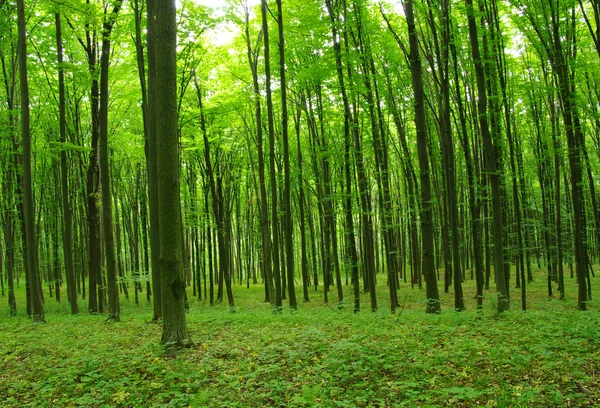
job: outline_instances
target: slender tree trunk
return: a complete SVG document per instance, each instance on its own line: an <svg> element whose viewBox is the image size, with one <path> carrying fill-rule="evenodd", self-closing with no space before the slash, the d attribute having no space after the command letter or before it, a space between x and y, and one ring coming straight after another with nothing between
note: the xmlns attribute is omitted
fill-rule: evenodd
<svg viewBox="0 0 600 408"><path fill-rule="evenodd" d="M484 69L479 47L479 42L472 0L464 0L466 5L472 56L474 62L477 81L478 99L477 104L480 130L483 141L485 158L485 164L489 177L492 193L493 240L494 244L494 265L498 298L497 309L501 312L509 309L510 304L508 290L504 268L504 257L502 211L502 201L499 176L497 165L495 147L489 129L487 117L487 99L485 83Z"/></svg>
<svg viewBox="0 0 600 408"><path fill-rule="evenodd" d="M262 241L262 269L264 277L266 297L265 300L271 303L272 308L276 308L275 290L273 282L273 272L271 258L271 241L269 228L268 211L268 206L265 175L264 153L263 148L263 134L261 104L261 97L258 79L258 48L253 51L250 43L249 24L249 11L246 7L245 22L245 32L247 44L247 51L248 61L252 72L253 84L253 93L255 108L256 132L256 137L258 161L258 168L260 192L260 225Z"/></svg>
<svg viewBox="0 0 600 408"><path fill-rule="evenodd" d="M210 153L210 146L206 126L202 98L202 92L200 86L195 79L198 102L200 110L200 126L202 131L203 137L206 172L208 178L216 224L217 224L217 233L219 245L220 266L219 289L218 300L222 299L222 283L226 283L228 300L230 308L235 307L231 286L230 269L231 255L231 246L229 242L229 237L230 231L228 230L227 219L229 210L223 194L222 179L223 178L222 169L218 168L216 178L215 176Z"/></svg>
<svg viewBox="0 0 600 408"><path fill-rule="evenodd" d="M99 202L100 196L99 147L99 82L96 75L97 65L97 56L96 33L90 31L90 27L86 26L86 42L85 49L87 57L89 71L92 76L90 95L91 125L91 149L89 155L89 165L87 171L87 183L86 198L88 210L87 219L89 237L88 258L88 276L89 280L88 307L91 314L101 312L102 300L100 294L102 286L102 261L101 256L102 252L101 231L101 216Z"/></svg>
<svg viewBox="0 0 600 408"><path fill-rule="evenodd" d="M513 209L517 236L517 248L516 253L518 270L524 273L525 266L524 259L524 247L522 227L522 218L521 201L519 197L519 187L515 148L515 135L513 135L512 117L509 104L509 100L507 92L507 74L505 66L505 52L497 14L496 4L493 0L491 5L494 18L493 24L495 27L496 59L498 67L498 73L502 96L502 105L504 109L505 123L505 128L509 149L510 163L512 182ZM518 274L516 281L520 283L521 293L521 304L522 310L526 310L526 288L527 284L526 280L520 279Z"/></svg>
<svg viewBox="0 0 600 408"><path fill-rule="evenodd" d="M394 313L398 305L397 288L397 276L396 248L394 244L392 221L392 202L391 202L386 134L381 107L376 71L371 48L369 35L364 32L368 29L363 26L362 8L355 2L355 12L357 23L358 44L362 54L362 69L364 76L365 97L368 105L369 115L371 119L371 129L376 166L375 170L379 193L379 202L381 218L383 244L379 248L385 247L385 263L387 271L387 280L390 296L390 304L391 312ZM380 263L381 268L376 266L376 270L383 269L384 262L382 258ZM381 254L383 250L375 252Z"/></svg>
<svg viewBox="0 0 600 408"><path fill-rule="evenodd" d="M330 0L327 0L326 5L327 5L331 23L332 37L334 40L334 48L336 59L336 69L341 91L344 108L344 175L345 179L344 190L345 239L348 262L348 266L351 272L353 289L354 311L355 313L360 311L360 290L358 256L356 249L356 241L354 223L352 208L352 178L351 157L350 153L351 147L351 111L344 79L340 42L336 40L338 36L337 24L333 7Z"/></svg>
<svg viewBox="0 0 600 408"><path fill-rule="evenodd" d="M120 310L119 293L117 283L117 272L112 204L110 184L111 180L109 166L108 134L109 70L110 51L111 47L110 38L112 29L123 0L117 0L111 14L105 17L102 34L103 36L102 45L100 77L100 137L99 141L100 153L100 166L102 206L102 217L105 261L106 261L106 271L108 302L107 307L107 320L120 321Z"/></svg>
<svg viewBox="0 0 600 408"><path fill-rule="evenodd" d="M27 250L26 256L27 268L29 276L29 287L32 313L34 322L45 322L38 271L37 258L37 243L35 227L35 217L33 197L32 163L30 117L29 89L27 67L27 37L24 0L17 0L17 6L19 71L21 98L22 151L23 163L23 203Z"/></svg>
<svg viewBox="0 0 600 408"><path fill-rule="evenodd" d="M441 72L441 96L442 100L440 116L441 118L441 129L442 153L444 160L444 170L448 203L448 212L447 216L450 220L454 289L455 310L460 311L465 309L462 285L462 274L460 258L460 239L458 231L458 225L459 221L458 210L455 154L451 123L449 68L450 34L450 1L444 0L440 3L441 9L442 41Z"/></svg>
<svg viewBox="0 0 600 408"><path fill-rule="evenodd" d="M209 302L210 306L214 306L214 283L213 279L214 274L213 261L213 246L214 248L212 237L212 226L208 202L209 202L207 189L205 187L204 198L205 210L205 214L206 220L205 227L207 234L206 240L208 248L207 252L208 254L208 264L209 286ZM205 296L206 299L206 293Z"/></svg>
<svg viewBox="0 0 600 408"><path fill-rule="evenodd" d="M6 257L6 271L8 291L8 302L11 316L16 316L17 310L14 283L15 278L14 275L15 264L14 247L14 225L13 210L9 207L5 210L4 225L4 234ZM13 179L12 160L10 160L8 172L5 176L4 189L3 194L5 201L9 206L13 205Z"/></svg>
<svg viewBox="0 0 600 408"><path fill-rule="evenodd" d="M3 242L4 242L2 238L0 238L0 293L0 297L5 297L6 295L5 281L4 268L4 251ZM0 230L0 234L4 233L4 228L3 228L1 229ZM4 211L2 207L0 207L0 211ZM0 217L0 222L4 222L3 221Z"/></svg>
<svg viewBox="0 0 600 408"><path fill-rule="evenodd" d="M303 173L303 161L300 143L300 128L301 110L299 108L295 119L295 126L297 146L298 174L299 213L300 223L301 245L301 266L303 289L303 298L304 302L310 302L308 289L310 285L308 256L307 254L305 210L305 199Z"/></svg>
<svg viewBox="0 0 600 408"><path fill-rule="evenodd" d="M469 208L471 215L471 230L473 246L473 267L475 271L477 307L480 310L483 306L484 268L483 261L482 238L482 231L480 218L481 208L480 200L476 191L476 168L471 153L471 144L468 135L465 108L463 104L459 74L458 62L454 37L451 38L450 45L453 61L453 70L454 74L461 134L461 139L467 173L468 186L469 190Z"/></svg>
<svg viewBox="0 0 600 408"><path fill-rule="evenodd" d="M563 259L562 224L561 181L560 172L562 159L560 154L561 150L561 144L557 135L556 116L554 100L554 91L549 91L549 100L550 118L552 129L552 136L554 155L554 184L555 218L556 244L558 275L558 290L560 294L560 300L564 300L565 296Z"/></svg>
<svg viewBox="0 0 600 408"><path fill-rule="evenodd" d="M15 115L15 100L17 76L16 72L17 58L14 47L11 47L10 62L11 60L11 70L9 75L4 54L0 52L0 59L4 81L8 111L8 119L10 134L7 143L7 147L8 154L6 159L7 165L6 172L2 175L4 176L2 193L4 200L4 206L0 206L4 211L4 234L6 254L6 272L8 291L8 302L11 316L15 316L17 312L15 292L14 289L15 272L14 223L14 209L17 205L15 201L15 183L16 179L14 173L17 167L17 151L10 146L14 146L17 130L17 121Z"/></svg>
<svg viewBox="0 0 600 408"><path fill-rule="evenodd" d="M270 62L270 50L268 24L268 14L266 0L261 0L262 30L264 42L264 53L267 101L267 112L269 143L269 170L271 194L271 224L272 232L271 236L273 263L273 275L275 283L275 306L278 310L282 307L281 292L281 278L278 231L278 210L277 181L275 163L275 137L273 111Z"/></svg>
<svg viewBox="0 0 600 408"><path fill-rule="evenodd" d="M62 217L60 217L61 208L56 203L53 207L54 219L53 228L52 247L53 269L52 277L55 285L55 297L57 302L61 302L61 291L62 281L61 264L59 255L60 229L59 225L61 224ZM61 196L60 201L62 204L62 194L60 192L59 171L58 162L53 159L52 170L54 177L54 192L56 196Z"/></svg>
<svg viewBox="0 0 600 408"><path fill-rule="evenodd" d="M135 36L136 52L138 71L140 82L140 88L142 96L142 116L144 128L146 166L149 180L150 166L150 142L149 138L150 126L154 127L155 120L149 120L148 82L146 78L146 69L144 61L144 50L142 38L142 24L143 14L138 0L134 0L135 29ZM148 211L146 203L146 184L144 181L141 196L141 209L144 262L144 271L146 275L150 274L150 263L153 271L158 263L154 252L158 253L159 249L151 245L158 240L150 238L151 252L154 261L149 262L148 239ZM151 301L153 280L148 276L146 292L147 300ZM146 0L147 15L152 14L153 0ZM149 22L146 28L150 30L154 22ZM148 64L150 65L153 58L148 55ZM154 319L158 318L159 314L155 314ZM148 49L151 47L148 43ZM155 147L152 148L154 152ZM155 140L153 144L155 146Z"/></svg>
<svg viewBox="0 0 600 408"><path fill-rule="evenodd" d="M66 118L65 97L64 68L62 67L63 59L62 31L61 18L60 14L56 13L55 17L58 60L59 90L59 113L60 141L63 145L60 154L62 212L63 216L63 245L64 259L67 281L67 290L72 314L78 314L77 297L73 259L72 246L73 242L72 233L72 213L69 201L67 154L64 144L66 141Z"/></svg>
<svg viewBox="0 0 600 408"><path fill-rule="evenodd" d="M371 309L374 313L377 310L376 279L374 240L372 212L367 176L362 148L362 142L359 127L358 103L356 95L352 90L353 86L350 86L349 99L352 105L350 118L352 137L354 144L354 155L358 182L359 200L361 211L361 219L363 235L362 239L363 243L363 252L361 253L365 269L365 282L369 290ZM340 36L344 39L345 53L349 55L348 31L345 26ZM349 84L353 85L353 71L349 63L347 66L347 76ZM348 21L346 1L342 0L342 5L344 21ZM337 37L333 42L340 41Z"/></svg>
<svg viewBox="0 0 600 408"><path fill-rule="evenodd" d="M407 21L410 52L410 62L412 77L412 83L415 100L415 124L417 131L417 140L421 187L421 217L422 239L422 271L426 279L427 313L439 313L441 309L435 271L433 237L433 215L431 199L430 172L428 157L425 106L425 97L423 88L421 59L419 53L417 34L414 17L413 0L408 0L403 4Z"/></svg>
<svg viewBox="0 0 600 408"><path fill-rule="evenodd" d="M294 264L293 241L293 225L292 221L290 183L291 185L289 152L288 129L287 90L285 59L285 50L282 7L281 0L277 0L278 20L279 52L280 76L281 85L282 121L282 129L284 185L283 199L284 237L286 265L288 293L288 298L291 309L297 309L297 304L294 281Z"/></svg>
<svg viewBox="0 0 600 408"><path fill-rule="evenodd" d="M146 148L146 163L148 182L148 193L150 228L151 263L152 275L153 307L154 305L153 320L156 321L162 317L162 289L160 265L160 239L158 193L158 170L157 127L159 122L157 116L157 85L156 72L157 68L156 19L156 8L157 0L146 0L147 14L147 43L148 65L147 98L148 114Z"/></svg>

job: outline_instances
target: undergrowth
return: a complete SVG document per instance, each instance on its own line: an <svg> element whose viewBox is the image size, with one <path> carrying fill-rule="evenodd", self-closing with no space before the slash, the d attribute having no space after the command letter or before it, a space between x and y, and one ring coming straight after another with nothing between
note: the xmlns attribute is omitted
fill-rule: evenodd
<svg viewBox="0 0 600 408"><path fill-rule="evenodd" d="M499 315L495 314L491 291L486 292L486 307L479 313L475 311L473 282L465 283L468 311L458 313L452 310L452 294L442 294L442 314L425 315L424 290L401 287L400 298L405 304L394 316L387 311L385 285L379 284L380 311L370 313L365 295L362 313L354 314L350 305L322 304L322 292L311 289L311 302L302 304L297 312L272 313L268 304L261 302L262 287L236 287L236 313L221 304L212 307L190 296L189 330L196 347L169 357L159 343L161 326L148 323L152 305L122 299L122 322L106 323L103 315L69 315L66 301L59 305L52 299L46 298L46 324L32 324L20 308L18 317L8 317L8 306L0 312L0 406L173 407L405 407L457 407L484 406L509 407L560 407L600 406L600 316L597 305L590 301L588 313L575 311L576 284L570 279L566 302L547 298L542 275L528 289L529 311L519 311L519 289L512 289L512 311ZM24 303L23 289L19 289L19 307Z"/></svg>

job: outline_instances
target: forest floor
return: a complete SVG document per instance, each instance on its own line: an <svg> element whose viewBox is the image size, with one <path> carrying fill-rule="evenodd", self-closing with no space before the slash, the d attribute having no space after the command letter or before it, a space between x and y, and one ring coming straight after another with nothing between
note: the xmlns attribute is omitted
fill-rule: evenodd
<svg viewBox="0 0 600 408"><path fill-rule="evenodd" d="M520 311L520 289L511 289L512 311L496 316L493 291L486 291L485 308L479 314L475 310L473 281L464 283L467 312L453 312L453 294L442 294L442 314L425 315L424 291L403 284L399 295L404 307L393 316L388 310L386 285L379 284L380 310L371 314L367 295L363 295L363 311L354 315L350 304L339 310L336 303L323 304L321 291L310 290L311 303L302 303L294 314L285 305L282 314L272 314L261 286L235 286L236 312L232 313L224 303L213 307L191 298L188 325L195 347L170 358L159 344L162 326L148 323L152 309L142 294L140 304L122 298L121 323L105 323L103 315L70 315L67 301L58 304L46 294L46 324L32 324L23 312L24 298L23 287L18 291L19 316L8 317L8 306L2 306L0 317L0 407L48 406L139 407L147 406L238 407L400 407L404 406L443 407L495 406L500 407L567 407L600 406L600 301L590 301L588 313L576 311L576 282L568 277L566 302L548 298L543 271L528 288L528 312ZM600 277L591 281L597 297ZM85 310L86 301L80 301L80 309ZM350 299L350 287L343 288ZM337 298L333 289L329 299Z"/></svg>

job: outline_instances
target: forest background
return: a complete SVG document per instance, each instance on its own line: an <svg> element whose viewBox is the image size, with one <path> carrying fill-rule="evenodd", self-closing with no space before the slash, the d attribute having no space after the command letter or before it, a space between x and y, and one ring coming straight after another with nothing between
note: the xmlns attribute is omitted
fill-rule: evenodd
<svg viewBox="0 0 600 408"><path fill-rule="evenodd" d="M109 322L140 318L162 323L162 345L168 350L192 346L195 339L208 354L215 350L189 332L185 314L228 324L298 324L295 317L281 317L284 305L316 314L299 321L308 328L343 322L361 332L372 318L345 316L366 308L383 321L375 331L394 337L393 318L435 324L417 311L440 314L436 323L448 329L486 325L498 335L517 321L542 338L552 332L574 337L584 362L555 394L533 385L527 398L551 405L573 399L590 402L599 393L593 376L598 365L596 318L573 312L593 308L595 270L600 260L600 216L597 187L600 158L600 5L582 0L379 1L347 0L226 1L214 8L196 2L122 1L41 1L28 3L0 1L0 58L4 88L0 141L0 291L8 300L6 332L14 334L7 356L28 336L49 335L23 328L22 315L44 323L49 308L61 320L88 310L80 325L95 325L94 315L105 314ZM469 382L437 394L434 383L426 397L462 401L513 401L522 397L495 380L490 388ZM313 379L265 396L251 392L250 402L311 404L334 391ZM402 395L406 403L428 401L412 391L425 387L420 378L387 391L373 389L353 402ZM85 394L96 401L128 403L118 387L105 396ZM227 301L227 313L246 312L254 315L240 318L204 309ZM6 372L24 368L6 356ZM500 321L478 323L486 311ZM533 310L534 314L516 315L509 310ZM0 395L13 404L18 393ZM328 331L317 343L331 344ZM99 333L121 329L95 326ZM255 326L240 325L241 334ZM373 353L381 345L365 345ZM254 317L258 310L275 312ZM371 361L373 369L386 362Z"/></svg>

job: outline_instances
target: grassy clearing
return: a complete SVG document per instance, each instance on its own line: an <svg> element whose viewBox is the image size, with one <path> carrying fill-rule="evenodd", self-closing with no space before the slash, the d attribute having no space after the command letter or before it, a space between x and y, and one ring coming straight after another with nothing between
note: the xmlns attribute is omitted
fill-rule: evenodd
<svg viewBox="0 0 600 408"><path fill-rule="evenodd" d="M403 311L391 316L384 300L388 295L382 283L379 288L380 312L369 313L365 295L364 311L355 316L349 307L342 309L322 304L322 293L311 291L312 300L294 313L273 314L264 302L262 287L235 287L237 313L231 313L225 305L209 306L193 299L187 321L196 346L174 358L166 356L159 344L161 326L145 323L151 314L151 305L123 300L122 323L106 324L102 315L69 316L66 302L58 306L53 299L46 299L47 325L32 324L23 314L24 294L19 291L20 316L9 318L7 306L0 312L0 407L43 406L166 406L250 407L267 406L310 407L479 406L517 407L600 406L600 318L598 303L590 301L588 313L575 311L576 287L572 279L567 280L567 302L546 298L544 280L541 274L528 289L530 311L520 312L519 289L512 289L512 311L496 317L492 293L488 292L483 313L475 313L473 282L467 282L465 289L469 311L458 313L452 311L453 294L443 294L441 315L425 316L424 290L402 287L400 299L405 305Z"/></svg>

